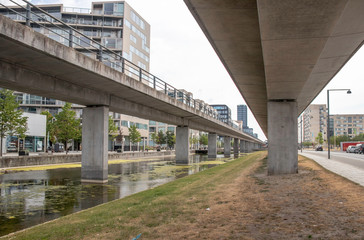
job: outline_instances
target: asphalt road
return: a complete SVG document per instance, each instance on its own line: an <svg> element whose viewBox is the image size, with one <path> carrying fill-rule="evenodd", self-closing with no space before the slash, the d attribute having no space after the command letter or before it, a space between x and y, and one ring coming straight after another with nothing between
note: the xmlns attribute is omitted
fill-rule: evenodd
<svg viewBox="0 0 364 240"><path fill-rule="evenodd" d="M364 154L358 154L342 152L334 152L330 151L330 161L333 161L342 163L350 165L364 170ZM302 155L304 155L310 158L314 158L316 157L323 158L327 159L328 154L327 151L320 151L304 150ZM300 150L298 154L301 154Z"/></svg>

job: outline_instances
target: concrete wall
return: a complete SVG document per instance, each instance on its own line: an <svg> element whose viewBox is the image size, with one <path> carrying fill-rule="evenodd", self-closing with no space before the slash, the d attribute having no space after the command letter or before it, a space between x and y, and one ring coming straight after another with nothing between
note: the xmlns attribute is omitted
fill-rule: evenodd
<svg viewBox="0 0 364 240"><path fill-rule="evenodd" d="M41 154L43 155L27 156L14 156L2 157L0 160L0 168L5 168L26 166L41 165L55 164L72 163L81 163L81 154L71 154L53 155ZM109 160L118 159L129 159L146 157L161 156L166 156L173 155L176 153L173 151L165 151L161 152L138 152L116 153L111 153L107 156Z"/></svg>
<svg viewBox="0 0 364 240"><path fill-rule="evenodd" d="M26 134L28 136L40 136L45 137L46 135L46 116L44 115L28 113L24 112L21 116L28 117L27 122L27 126L28 128Z"/></svg>

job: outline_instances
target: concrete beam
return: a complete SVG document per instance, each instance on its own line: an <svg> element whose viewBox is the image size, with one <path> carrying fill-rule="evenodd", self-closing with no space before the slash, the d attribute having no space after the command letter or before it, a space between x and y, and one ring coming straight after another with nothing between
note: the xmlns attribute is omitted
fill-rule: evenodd
<svg viewBox="0 0 364 240"><path fill-rule="evenodd" d="M268 138L269 142L268 147L268 175L285 174L298 173L298 163L297 140L298 136L297 123L297 102L278 102L272 101L268 103Z"/></svg>
<svg viewBox="0 0 364 240"><path fill-rule="evenodd" d="M108 153L107 149L108 141L108 115L109 111L108 107L104 106L97 106L93 107L87 107L83 109L82 134L82 157L81 180L82 182L105 183L108 181Z"/></svg>
<svg viewBox="0 0 364 240"><path fill-rule="evenodd" d="M216 158L217 156L217 134L215 133L209 133L208 136L208 158Z"/></svg>
<svg viewBox="0 0 364 240"><path fill-rule="evenodd" d="M230 157L231 155L231 137L227 136L224 136L224 156L226 157Z"/></svg>
<svg viewBox="0 0 364 240"><path fill-rule="evenodd" d="M176 129L176 151L175 149L176 155L176 163L179 164L188 164L189 162L189 127L187 126L178 126Z"/></svg>

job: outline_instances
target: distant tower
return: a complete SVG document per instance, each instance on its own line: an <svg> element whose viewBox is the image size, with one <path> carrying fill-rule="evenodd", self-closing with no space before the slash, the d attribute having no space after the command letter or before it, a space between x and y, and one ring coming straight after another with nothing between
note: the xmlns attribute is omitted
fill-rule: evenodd
<svg viewBox="0 0 364 240"><path fill-rule="evenodd" d="M239 121L243 121L243 127L246 128L248 126L247 121L247 106L245 105L237 105L237 120Z"/></svg>

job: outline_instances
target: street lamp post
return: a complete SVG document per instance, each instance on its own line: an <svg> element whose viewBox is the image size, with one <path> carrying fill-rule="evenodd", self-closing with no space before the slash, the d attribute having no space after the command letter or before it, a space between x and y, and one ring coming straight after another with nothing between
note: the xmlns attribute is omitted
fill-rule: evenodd
<svg viewBox="0 0 364 240"><path fill-rule="evenodd" d="M302 122L303 120L302 119L302 115L301 113L300 122L300 139L301 145L300 143L301 147L301 154L302 152L303 143L302 145L303 138L302 137L303 133L302 135L303 129Z"/></svg>
<svg viewBox="0 0 364 240"><path fill-rule="evenodd" d="M328 89L327 92L327 110L328 108L327 117L327 132L326 137L327 135L328 151L328 159L330 159L330 115L329 98L329 92L332 91L347 91L347 94L351 94L351 90L349 89Z"/></svg>

